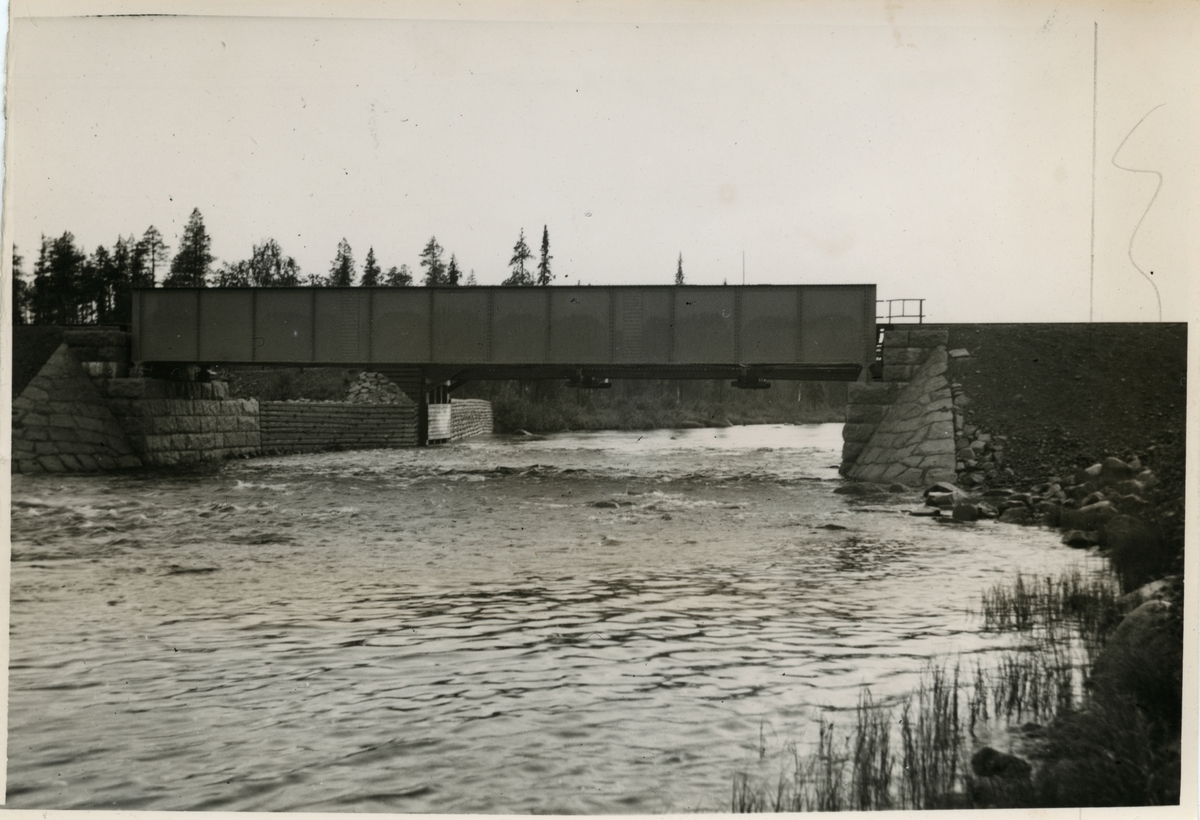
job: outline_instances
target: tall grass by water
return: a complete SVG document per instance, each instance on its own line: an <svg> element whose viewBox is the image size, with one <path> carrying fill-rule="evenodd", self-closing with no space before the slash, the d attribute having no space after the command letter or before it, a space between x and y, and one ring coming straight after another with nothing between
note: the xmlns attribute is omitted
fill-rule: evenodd
<svg viewBox="0 0 1200 820"><path fill-rule="evenodd" d="M757 783L745 772L734 776L732 806L734 812L875 810L947 808L959 800L964 783L964 734L959 711L963 696L958 670L935 665L928 668L917 691L901 703L882 704L874 702L868 689L862 692L854 714L854 725L846 729L821 716L815 748L803 755L793 741L785 745L783 767L774 782Z"/></svg>
<svg viewBox="0 0 1200 820"><path fill-rule="evenodd" d="M1110 572L1085 575L1077 571L1057 577L1032 578L1021 575L984 591L980 614L985 630L1014 632L1018 642L986 665L976 660L969 678L961 675L959 666L930 665L914 693L892 704L876 704L864 689L851 726L841 727L820 716L816 746L802 754L794 742L786 746L780 773L774 781L757 781L745 772L734 777L731 807L735 812L971 808L1008 808L1161 804L1179 800L1179 720L1174 716L1181 693L1177 685L1163 682L1151 695L1130 696L1130 686L1111 686L1114 675L1131 677L1145 666L1155 670L1139 677L1163 681L1162 660L1111 652L1104 655L1105 676L1096 677L1097 662L1122 616L1117 580ZM1018 738L1033 759L1033 769L1016 776L982 776L971 769L971 754L996 737Z"/></svg>

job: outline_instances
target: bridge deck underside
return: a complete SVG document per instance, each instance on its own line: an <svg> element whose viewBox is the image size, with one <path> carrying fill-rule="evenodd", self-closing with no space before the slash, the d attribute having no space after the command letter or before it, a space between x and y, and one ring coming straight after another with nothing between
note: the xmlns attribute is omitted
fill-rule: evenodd
<svg viewBox="0 0 1200 820"><path fill-rule="evenodd" d="M407 366L356 365L380 372L396 379L410 379L416 374L431 382L457 382L495 380L569 380L581 378L604 379L760 379L853 381L859 378L862 367L855 363L825 365L734 365L722 364L700 365L533 365Z"/></svg>

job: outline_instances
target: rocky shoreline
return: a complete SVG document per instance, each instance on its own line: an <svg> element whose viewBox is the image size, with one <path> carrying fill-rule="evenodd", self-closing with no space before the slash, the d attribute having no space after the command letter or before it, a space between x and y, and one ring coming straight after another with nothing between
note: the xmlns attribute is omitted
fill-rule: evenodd
<svg viewBox="0 0 1200 820"><path fill-rule="evenodd" d="M1016 478L1012 470L1001 472L1003 440L973 439L973 456L988 457L989 475L972 491L948 482L938 482L923 490L924 505L908 512L946 526L968 526L986 520L1020 526L1042 526L1059 530L1064 545L1096 551L1106 557L1124 593L1116 601L1119 613L1105 629L1103 645L1085 673L1086 704L1058 715L1049 726L1011 727L1021 739L1020 752L1030 760L986 746L976 749L970 760L974 781L970 804L977 808L1058 805L1118 805L1178 800L1182 701L1183 585L1182 492L1166 484L1133 453L1124 459L1111 456L1066 474L1054 473L1039 482L988 487L988 483ZM1136 770L1144 782L1135 784L1133 797L1111 797L1084 791L1096 765L1096 746L1107 747L1101 757L1127 779ZM866 497L912 490L898 485L847 483L834 492ZM1113 723L1151 738L1135 754L1120 744Z"/></svg>

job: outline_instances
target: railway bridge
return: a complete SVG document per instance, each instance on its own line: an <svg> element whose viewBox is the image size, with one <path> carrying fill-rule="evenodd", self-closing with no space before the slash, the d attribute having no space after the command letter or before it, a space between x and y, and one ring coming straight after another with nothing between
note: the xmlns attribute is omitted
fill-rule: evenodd
<svg viewBox="0 0 1200 820"><path fill-rule="evenodd" d="M331 366L360 367L385 373L419 404L423 432L438 421L451 390L467 381L493 379L563 379L581 387L606 387L614 378L731 379L738 388L769 388L769 379L855 381L874 362L877 343L875 285L767 285L759 286L579 286L557 287L140 289L133 292L132 359L156 375L187 365Z"/></svg>

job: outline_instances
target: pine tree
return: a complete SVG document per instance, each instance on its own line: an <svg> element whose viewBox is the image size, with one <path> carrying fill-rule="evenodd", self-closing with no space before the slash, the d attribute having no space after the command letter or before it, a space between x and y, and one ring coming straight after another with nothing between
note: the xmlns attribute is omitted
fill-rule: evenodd
<svg viewBox="0 0 1200 820"><path fill-rule="evenodd" d="M129 280L132 287L152 287L156 286L151 267L152 263L149 257L149 249L143 241L135 239L132 235L125 240L129 251Z"/></svg>
<svg viewBox="0 0 1200 820"><path fill-rule="evenodd" d="M13 248L12 265L13 280L12 301L13 313L12 320L14 325L20 325L27 324L31 318L29 313L32 290L29 283L24 278L23 264L24 260L15 243Z"/></svg>
<svg viewBox="0 0 1200 820"><path fill-rule="evenodd" d="M332 262L328 278L325 283L330 287L347 287L353 285L354 275L354 262L351 247L344 237L338 244L336 256Z"/></svg>
<svg viewBox="0 0 1200 820"><path fill-rule="evenodd" d="M130 292L133 287L146 287L149 274L145 266L145 254L138 251L138 242L132 235L128 237L119 236L113 246L111 258L111 278L109 285L112 300L110 321L116 323L127 323L131 321L131 303Z"/></svg>
<svg viewBox="0 0 1200 820"><path fill-rule="evenodd" d="M404 287L411 286L413 282L413 276L411 271L407 264L402 264L399 268L391 267L387 273L385 284L390 287Z"/></svg>
<svg viewBox="0 0 1200 820"><path fill-rule="evenodd" d="M512 274L501 284L507 286L528 286L533 284L532 278L525 266L526 262L532 258L532 254L525 240L522 227L518 242L514 245L513 254L509 264L512 269Z"/></svg>
<svg viewBox="0 0 1200 820"><path fill-rule="evenodd" d="M461 278L461 273L457 265L456 258L452 253L450 261L446 269L445 278L446 276L446 284L450 286L458 286Z"/></svg>
<svg viewBox="0 0 1200 820"><path fill-rule="evenodd" d="M425 271L423 284L428 287L445 285L445 266L441 258L443 248L437 241L435 236L432 236L420 255L421 260L420 265Z"/></svg>
<svg viewBox="0 0 1200 820"><path fill-rule="evenodd" d="M157 271L159 267L166 264L169 258L168 249L160 233L155 226L151 225L147 229L137 244L135 252L142 258L149 274L149 282L143 285L153 287L157 282Z"/></svg>
<svg viewBox="0 0 1200 820"><path fill-rule="evenodd" d="M381 270L376 260L372 246L370 247L364 263L363 273L360 286L365 287L375 287L380 284Z"/></svg>
<svg viewBox="0 0 1200 820"><path fill-rule="evenodd" d="M682 255L680 252L677 263L677 270L675 276L675 285L681 285L685 284L682 266Z"/></svg>
<svg viewBox="0 0 1200 820"><path fill-rule="evenodd" d="M32 289L30 301L30 310L32 324L52 324L51 313L51 299L49 277L49 254L50 240L43 234L41 238L38 257L34 264Z"/></svg>
<svg viewBox="0 0 1200 820"><path fill-rule="evenodd" d="M548 228L544 225L541 247L540 258L537 269L537 284L541 286L547 286L554 278L550 263L553 258L549 252L549 247Z"/></svg>
<svg viewBox="0 0 1200 820"><path fill-rule="evenodd" d="M101 245L96 248L91 257L83 265L83 288L85 297L82 308L84 312L80 318L86 322L107 323L113 321L112 313L115 306L115 285L116 273L112 256L106 247Z"/></svg>
<svg viewBox="0 0 1200 820"><path fill-rule="evenodd" d="M476 275L472 268L465 281L465 286L477 286L477 282Z"/></svg>
<svg viewBox="0 0 1200 820"><path fill-rule="evenodd" d="M210 251L211 239L207 233L203 222L203 218L198 208L194 208L185 227L178 252L172 261L170 271L164 283L164 287L204 287L210 266L214 258Z"/></svg>

